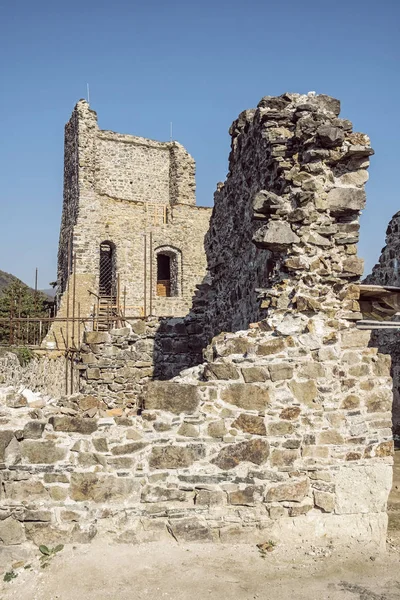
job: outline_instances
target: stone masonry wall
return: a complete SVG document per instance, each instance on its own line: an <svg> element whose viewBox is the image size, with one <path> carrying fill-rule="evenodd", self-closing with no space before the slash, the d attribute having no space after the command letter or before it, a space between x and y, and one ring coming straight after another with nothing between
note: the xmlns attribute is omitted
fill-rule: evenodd
<svg viewBox="0 0 400 600"><path fill-rule="evenodd" d="M195 206L194 160L178 142L159 142L98 129L96 114L85 101L79 101L65 130L64 199L59 248L59 317L66 317L66 291L68 276L68 248L70 248L71 273L73 268L72 257L76 255L75 284L75 317L79 302L83 318L93 316L96 299L90 292L99 294L100 243L111 242L115 249L115 276L120 278L121 304L125 303L128 315L184 316L190 309L195 288L205 275L204 236L208 228L211 208ZM166 298L157 295L157 255L164 247L178 256L177 295ZM59 324L55 324L46 341L62 340ZM70 305L73 288L70 276Z"/></svg>
<svg viewBox="0 0 400 600"><path fill-rule="evenodd" d="M148 382L153 379L169 379L178 372L202 362L202 350L204 343L204 337L196 322L189 319L166 319L148 318L129 321L129 327L113 329L108 332L87 332L84 336L77 368L80 374L80 392L85 395L92 395L99 399L104 407L108 409L120 408L140 409L143 399L143 393Z"/></svg>
<svg viewBox="0 0 400 600"><path fill-rule="evenodd" d="M399 262L400 258L400 213L396 213L391 220L386 231L386 245L382 250L379 261L374 267L371 274L366 278L365 283L386 286L384 285L400 287L400 266ZM391 359L391 373L393 380L393 432L399 442L400 438L400 332L394 331L383 330L373 332L371 338L371 344L379 349L379 352L390 355ZM392 320L398 320L395 316Z"/></svg>
<svg viewBox="0 0 400 600"><path fill-rule="evenodd" d="M32 358L24 365L21 364L16 354L12 352L3 352L0 356L0 385L3 384L17 388L21 387L30 389L34 392L41 392L54 398L57 398L65 394L65 377L66 361L65 354L57 351L35 351Z"/></svg>

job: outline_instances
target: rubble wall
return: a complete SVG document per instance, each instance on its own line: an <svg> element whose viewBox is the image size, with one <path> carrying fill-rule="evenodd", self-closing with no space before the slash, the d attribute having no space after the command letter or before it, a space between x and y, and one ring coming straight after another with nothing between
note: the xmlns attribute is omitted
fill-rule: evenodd
<svg viewBox="0 0 400 600"><path fill-rule="evenodd" d="M396 213L391 220L386 231L386 244L382 251L378 262L374 267L371 274L366 278L365 283L385 286L393 286L400 287L400 213ZM393 432L398 441L400 441L400 332L384 330L373 332L371 338L371 344L379 349L379 352L390 355L392 363L391 370L393 381ZM392 320L394 321L400 319L395 316Z"/></svg>
<svg viewBox="0 0 400 600"><path fill-rule="evenodd" d="M1 353L0 358L0 385L12 386L15 388L26 388L35 392L40 392L51 397L56 398L64 395L66 387L65 380L66 358L64 353L48 351L35 351L30 359L24 364L22 364L15 353L6 351Z"/></svg>

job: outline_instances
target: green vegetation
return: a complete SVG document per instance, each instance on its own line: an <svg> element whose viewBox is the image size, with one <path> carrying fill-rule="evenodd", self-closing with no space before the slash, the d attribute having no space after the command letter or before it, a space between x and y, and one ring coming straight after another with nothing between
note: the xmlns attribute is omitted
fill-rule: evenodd
<svg viewBox="0 0 400 600"><path fill-rule="evenodd" d="M0 321L0 344L21 345L29 345L34 344L39 336L38 326L37 323L19 322L15 319L24 318L30 319L44 317L48 316L49 299L43 293L34 291L19 280L15 278L3 290L0 299L0 318L8 320L6 321ZM26 348L21 348L19 357L21 364L26 364L32 357L30 351Z"/></svg>

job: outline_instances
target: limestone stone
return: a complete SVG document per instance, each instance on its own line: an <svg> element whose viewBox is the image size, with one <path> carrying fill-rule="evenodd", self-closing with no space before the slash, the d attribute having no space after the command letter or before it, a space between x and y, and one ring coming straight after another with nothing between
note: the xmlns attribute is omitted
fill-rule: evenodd
<svg viewBox="0 0 400 600"><path fill-rule="evenodd" d="M24 425L23 434L24 439L41 439L45 426L45 422L40 421L36 420L34 421L30 421Z"/></svg>
<svg viewBox="0 0 400 600"><path fill-rule="evenodd" d="M242 367L241 371L243 378L246 383L265 382L269 378L266 369L259 367Z"/></svg>
<svg viewBox="0 0 400 600"><path fill-rule="evenodd" d="M287 379L291 379L293 376L293 366L289 364L285 363L274 363L269 366L269 370L270 376L272 381L278 381Z"/></svg>
<svg viewBox="0 0 400 600"><path fill-rule="evenodd" d="M53 427L55 431L75 432L80 433L85 435L89 435L97 430L97 421L92 419L86 418L75 417L61 416L54 416L49 419L49 422Z"/></svg>
<svg viewBox="0 0 400 600"><path fill-rule="evenodd" d="M282 410L280 414L280 418L286 420L294 420L298 418L300 416L301 412L301 408L297 406L291 406Z"/></svg>
<svg viewBox="0 0 400 600"><path fill-rule="evenodd" d="M71 481L69 493L71 499L77 502L88 501L99 503L105 502L110 503L118 502L130 498L137 491L137 487L131 479L125 478L120 478L110 475L102 475L95 473L82 473L76 472L71 474Z"/></svg>
<svg viewBox="0 0 400 600"><path fill-rule="evenodd" d="M331 430L324 431L319 434L318 439L318 444L323 445L327 444L331 444L338 445L343 444L344 440L342 435L337 431L333 429L329 429Z"/></svg>
<svg viewBox="0 0 400 600"><path fill-rule="evenodd" d="M349 188L337 187L332 189L328 192L327 199L327 203L331 213L334 215L345 215L360 211L365 207L366 197L364 190L356 188Z"/></svg>
<svg viewBox="0 0 400 600"><path fill-rule="evenodd" d="M333 512L335 508L335 498L334 494L332 494L322 491L314 490L314 502L317 507L321 509L325 512Z"/></svg>
<svg viewBox="0 0 400 600"><path fill-rule="evenodd" d="M277 339L272 339L264 343L259 344L256 351L258 355L262 356L266 356L279 353L285 350L286 346L285 341L281 338L275 338Z"/></svg>
<svg viewBox="0 0 400 600"><path fill-rule="evenodd" d="M277 421L279 422L269 423L268 426L268 434L274 436L288 435L293 433L294 429L293 424L287 421Z"/></svg>
<svg viewBox="0 0 400 600"><path fill-rule="evenodd" d="M153 446L149 459L149 466L154 469L171 469L186 468L192 465L203 453L201 446L199 451L197 447L179 446Z"/></svg>
<svg viewBox="0 0 400 600"><path fill-rule="evenodd" d="M257 247L274 251L281 251L294 244L298 243L300 239L291 228L289 224L282 221L272 221L269 223L261 227L253 236L253 241Z"/></svg>
<svg viewBox="0 0 400 600"><path fill-rule="evenodd" d="M211 542L213 539L211 531L207 524L196 517L187 517L189 518L175 519L170 522L170 527L176 539L187 542Z"/></svg>
<svg viewBox="0 0 400 600"><path fill-rule="evenodd" d="M303 501L309 490L309 483L307 479L300 479L298 480L293 480L287 483L276 484L269 489L266 494L266 502L280 502L282 501L299 502Z"/></svg>
<svg viewBox="0 0 400 600"><path fill-rule="evenodd" d="M261 417L242 413L232 424L232 427L237 428L247 433L255 435L266 436L266 429L263 417Z"/></svg>
<svg viewBox="0 0 400 600"><path fill-rule="evenodd" d="M222 440L223 436L227 433L224 420L222 420L218 421L212 422L208 424L207 431L208 435L214 438L221 438Z"/></svg>
<svg viewBox="0 0 400 600"><path fill-rule="evenodd" d="M209 363L206 367L204 375L206 379L231 380L239 379L239 372L232 363Z"/></svg>
<svg viewBox="0 0 400 600"><path fill-rule="evenodd" d="M7 519L0 521L0 539L1 543L7 546L10 545L17 545L23 543L26 539L24 527L20 522L11 517L7 518Z"/></svg>
<svg viewBox="0 0 400 600"><path fill-rule="evenodd" d="M23 460L32 464L51 464L66 459L67 449L58 445L53 441L49 440L43 441L36 441L24 440L21 444L21 455Z"/></svg>
<svg viewBox="0 0 400 600"><path fill-rule="evenodd" d="M175 488L164 488L157 486L147 486L142 490L141 497L141 501L147 503L153 503L169 501L174 501L183 502L186 500L186 496L185 492Z"/></svg>
<svg viewBox="0 0 400 600"><path fill-rule="evenodd" d="M314 407L317 403L318 390L316 385L313 380L304 381L296 381L292 380L289 385L290 389L294 396L300 403L304 404L309 407Z"/></svg>
<svg viewBox="0 0 400 600"><path fill-rule="evenodd" d="M386 509L386 499L392 483L392 479L391 466L384 463L366 466L349 465L337 471L334 476L336 495L336 501L335 510L336 514L350 514L376 512L384 512ZM353 490L357 490L356 495Z"/></svg>
<svg viewBox="0 0 400 600"><path fill-rule="evenodd" d="M220 469L229 470L246 461L259 465L263 464L268 458L270 450L268 442L260 439L249 440L238 444L231 444L221 449L217 457L210 462L215 463Z"/></svg>
<svg viewBox="0 0 400 600"><path fill-rule="evenodd" d="M270 398L269 390L266 388L258 386L255 384L232 383L221 391L221 399L225 402L232 404L246 410L257 410L261 411L265 410L271 399Z"/></svg>
<svg viewBox="0 0 400 600"><path fill-rule="evenodd" d="M242 490L239 490L228 493L228 503L234 505L239 505L250 506L254 505L254 498L255 490L254 486L248 486Z"/></svg>
<svg viewBox="0 0 400 600"><path fill-rule="evenodd" d="M126 444L118 445L111 448L111 453L118 456L121 455L130 454L138 452L144 449L148 444L148 442L144 442L138 441L139 442L134 442Z"/></svg>
<svg viewBox="0 0 400 600"><path fill-rule="evenodd" d="M0 460L2 463L5 459L5 451L7 447L13 438L14 434L13 430L1 430L0 433Z"/></svg>
<svg viewBox="0 0 400 600"><path fill-rule="evenodd" d="M153 410L155 409L168 411L177 414L183 413L190 414L194 413L198 407L200 399L198 389L195 385L185 384L179 384L174 382L158 381L153 381L148 384L146 399L146 410Z"/></svg>
<svg viewBox="0 0 400 600"><path fill-rule="evenodd" d="M292 466L299 457L298 451L294 449L273 449L271 453L270 462L272 466L279 467L283 467Z"/></svg>
<svg viewBox="0 0 400 600"><path fill-rule="evenodd" d="M199 437L199 432L198 428L193 425L189 423L184 422L180 427L177 432L177 435L179 435L183 437L187 437L194 438Z"/></svg>

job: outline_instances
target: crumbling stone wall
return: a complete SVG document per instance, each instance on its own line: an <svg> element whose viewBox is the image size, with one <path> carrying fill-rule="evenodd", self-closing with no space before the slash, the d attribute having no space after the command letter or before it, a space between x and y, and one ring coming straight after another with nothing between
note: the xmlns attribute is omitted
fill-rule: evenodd
<svg viewBox="0 0 400 600"><path fill-rule="evenodd" d="M400 213L396 213L391 220L386 231L386 244L382 251L378 262L374 267L371 274L366 278L365 282L371 284L393 286L400 287ZM400 438L400 332L396 331L383 330L373 332L371 338L371 344L379 349L379 352L390 355L391 359L391 373L393 380L393 432L399 442ZM391 320L400 320L395 315Z"/></svg>
<svg viewBox="0 0 400 600"><path fill-rule="evenodd" d="M0 385L7 385L16 388L26 388L35 392L40 392L55 398L62 396L66 393L65 374L67 360L63 352L51 351L35 351L32 357L26 364L22 364L17 356L14 352L5 351L0 353ZM78 377L75 373L76 383L76 387L78 384Z"/></svg>

